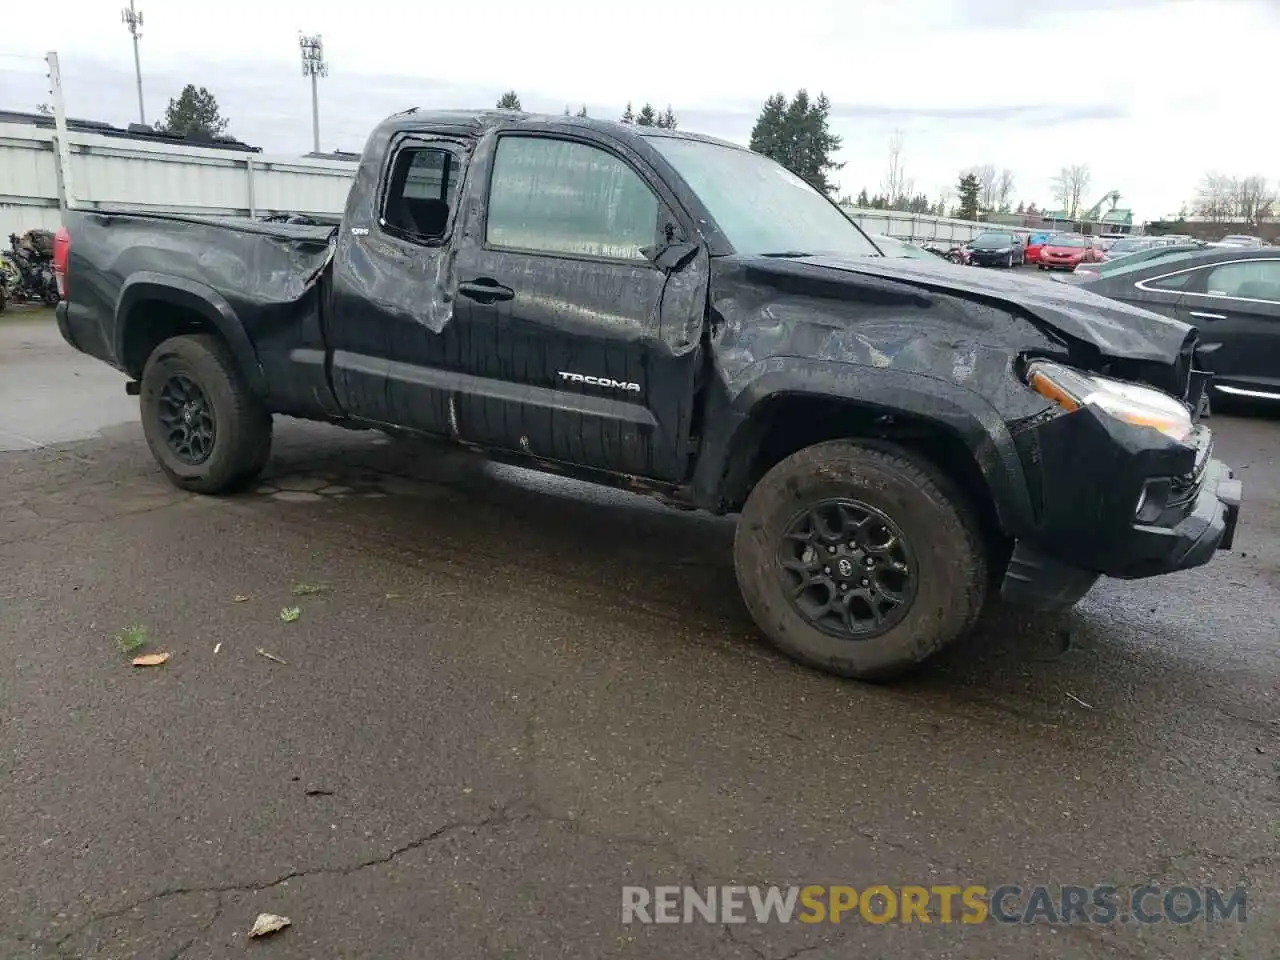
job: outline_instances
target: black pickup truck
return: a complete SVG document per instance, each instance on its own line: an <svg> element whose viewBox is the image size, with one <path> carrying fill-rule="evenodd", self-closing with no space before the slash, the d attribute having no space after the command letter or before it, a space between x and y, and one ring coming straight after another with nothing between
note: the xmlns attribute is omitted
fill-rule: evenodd
<svg viewBox="0 0 1280 960"><path fill-rule="evenodd" d="M1233 540L1241 485L1211 453L1211 436L1195 414L1208 376L1197 369L1195 328L1054 283L884 255L832 202L771 159L699 135L592 120L501 112L404 112L385 120L370 137L338 228L91 211L70 212L56 242L60 328L68 344L127 373L153 455L175 484L205 494L236 490L252 480L268 461L274 414L453 440L501 458L649 493L681 506L739 515L734 559L743 599L764 634L795 659L848 677L883 678L915 665L972 627L989 592L1041 609L1066 609L1101 577L1140 578L1204 564Z"/></svg>

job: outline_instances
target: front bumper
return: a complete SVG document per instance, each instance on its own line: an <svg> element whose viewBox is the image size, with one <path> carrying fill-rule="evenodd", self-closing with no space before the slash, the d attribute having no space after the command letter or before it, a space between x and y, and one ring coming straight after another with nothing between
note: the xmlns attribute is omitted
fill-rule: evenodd
<svg viewBox="0 0 1280 960"><path fill-rule="evenodd" d="M1174 443L1147 429L1133 427L1085 408L1026 429L1015 439L1027 468L1037 515L1033 530L1017 539L1000 591L1003 600L1047 610L1069 608L1089 591L1098 578L1138 579L1203 566L1220 550L1232 549L1242 495L1241 483L1227 465L1211 457L1212 439L1208 429L1199 426L1190 446Z"/></svg>

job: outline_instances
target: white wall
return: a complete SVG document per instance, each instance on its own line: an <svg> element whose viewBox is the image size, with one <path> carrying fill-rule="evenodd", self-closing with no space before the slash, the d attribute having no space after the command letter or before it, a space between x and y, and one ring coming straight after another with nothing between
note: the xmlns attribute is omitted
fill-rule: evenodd
<svg viewBox="0 0 1280 960"><path fill-rule="evenodd" d="M71 194L77 207L226 216L260 216L280 211L333 217L341 214L357 163L309 158L275 158L244 152L185 146L74 132L69 133ZM54 131L25 124L0 124L0 249L7 248L7 235L38 227L54 229L61 223Z"/></svg>

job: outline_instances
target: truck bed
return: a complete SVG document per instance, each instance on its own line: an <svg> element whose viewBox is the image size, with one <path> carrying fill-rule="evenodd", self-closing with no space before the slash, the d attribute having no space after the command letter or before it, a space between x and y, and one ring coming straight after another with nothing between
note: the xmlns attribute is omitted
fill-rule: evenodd
<svg viewBox="0 0 1280 960"><path fill-rule="evenodd" d="M262 222L245 218L224 218L69 210L65 221L73 236L68 274L70 289L65 318L68 338L81 350L137 377L144 359L131 347L131 332L142 332L136 312L157 317L173 309L197 310L225 331L253 371L278 376L283 384L291 356L301 349L323 351L316 286L330 260L335 227Z"/></svg>

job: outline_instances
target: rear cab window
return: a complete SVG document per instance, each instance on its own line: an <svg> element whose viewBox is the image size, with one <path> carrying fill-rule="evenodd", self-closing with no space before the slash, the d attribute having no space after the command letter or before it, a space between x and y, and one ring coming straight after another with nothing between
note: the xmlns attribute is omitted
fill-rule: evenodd
<svg viewBox="0 0 1280 960"><path fill-rule="evenodd" d="M446 141L407 140L394 151L386 178L382 195L379 225L384 231L415 243L437 245L446 237L453 221L461 176L465 166L465 155L459 145Z"/></svg>

